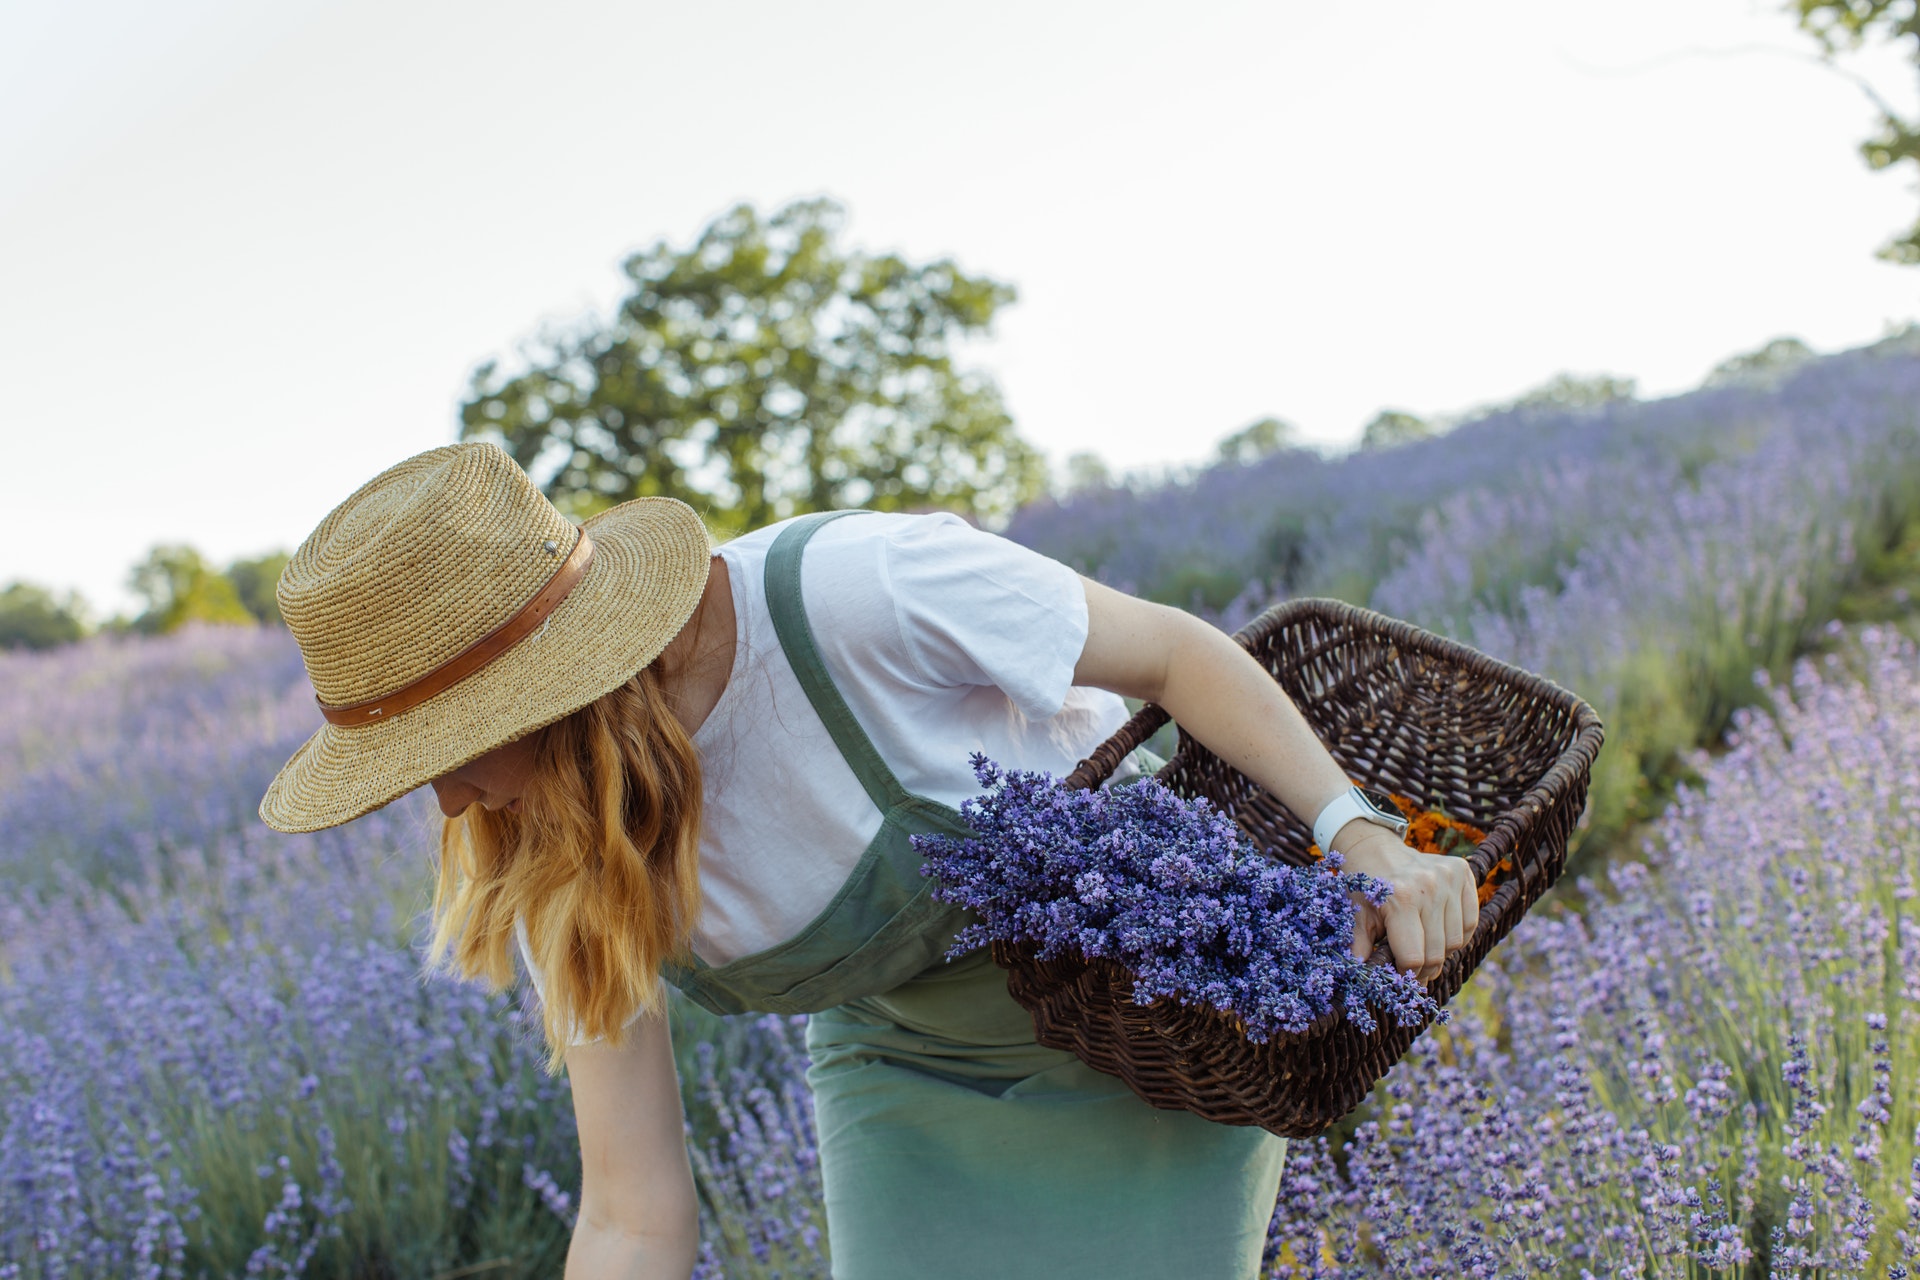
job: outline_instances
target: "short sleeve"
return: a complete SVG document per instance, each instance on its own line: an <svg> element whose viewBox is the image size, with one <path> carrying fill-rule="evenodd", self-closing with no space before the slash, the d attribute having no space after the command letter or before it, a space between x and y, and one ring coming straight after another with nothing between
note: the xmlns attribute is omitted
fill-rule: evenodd
<svg viewBox="0 0 1920 1280"><path fill-rule="evenodd" d="M515 939L522 964L538 998L543 1006L547 1003L544 974L533 958L524 918L516 914L515 923ZM600 1043L604 1037L585 1035L578 1026L574 1025L568 1030L567 1047L575 1047ZM642 1015L637 1011L627 1022L628 1027Z"/></svg>
<svg viewBox="0 0 1920 1280"><path fill-rule="evenodd" d="M1087 639L1088 612L1080 576L1063 564L994 534L975 529L953 515L935 515L904 522L887 541L886 558L889 585L905 647L922 678L935 687L995 685L1029 718L1046 719L1058 713L1064 704Z"/></svg>
<svg viewBox="0 0 1920 1280"><path fill-rule="evenodd" d="M524 918L515 915L515 940L523 967L540 1002L544 1007L547 1002L546 987L543 973L533 958ZM569 1047L593 1042L592 1038L583 1036L576 1026L568 1038Z"/></svg>

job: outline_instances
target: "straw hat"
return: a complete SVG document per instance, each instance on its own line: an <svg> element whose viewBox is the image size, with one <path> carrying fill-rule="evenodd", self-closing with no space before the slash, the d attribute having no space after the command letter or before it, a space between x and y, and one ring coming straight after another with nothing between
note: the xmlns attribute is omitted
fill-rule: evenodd
<svg viewBox="0 0 1920 1280"><path fill-rule="evenodd" d="M259 809L266 824L285 832L312 831L354 819L513 739L551 723L619 686L654 659L690 618L706 585L711 552L703 524L687 505L668 498L643 498L606 511L577 529L550 504L509 456L492 444L468 443L427 451L383 472L339 505L300 546L280 579L277 597L327 721L274 778Z"/></svg>

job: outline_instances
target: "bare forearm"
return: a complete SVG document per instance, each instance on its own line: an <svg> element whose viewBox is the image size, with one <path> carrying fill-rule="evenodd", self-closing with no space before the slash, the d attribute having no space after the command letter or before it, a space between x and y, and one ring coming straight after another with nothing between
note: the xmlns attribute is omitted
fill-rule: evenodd
<svg viewBox="0 0 1920 1280"><path fill-rule="evenodd" d="M1076 681L1159 703L1195 738L1310 824L1350 783L1283 690L1235 641L1199 620L1178 611L1136 600L1089 581L1085 585L1089 615L1089 637L1075 673ZM1446 953L1464 944L1477 916L1473 876L1464 861L1416 854L1384 827L1353 819L1328 841L1352 870L1366 872L1393 884L1394 894L1381 908L1361 903L1356 921L1355 951L1365 957L1383 928L1398 963L1427 981L1440 972Z"/></svg>
<svg viewBox="0 0 1920 1280"><path fill-rule="evenodd" d="M636 1020L620 1045L599 1043L570 1046L566 1057L581 1144L582 1166L581 1208L568 1256L566 1280L688 1280L698 1249L698 1210L668 1025L664 1014L653 1013Z"/></svg>
<svg viewBox="0 0 1920 1280"><path fill-rule="evenodd" d="M1189 614L1129 597L1088 580L1089 636L1075 680L1159 704L1192 736L1309 822L1350 784L1296 707L1270 675L1230 637Z"/></svg>
<svg viewBox="0 0 1920 1280"><path fill-rule="evenodd" d="M1351 784L1282 687L1232 638L1199 620L1182 614L1171 626L1175 633L1167 673L1157 700L1186 731L1226 762L1270 792L1304 821L1311 823L1320 810Z"/></svg>

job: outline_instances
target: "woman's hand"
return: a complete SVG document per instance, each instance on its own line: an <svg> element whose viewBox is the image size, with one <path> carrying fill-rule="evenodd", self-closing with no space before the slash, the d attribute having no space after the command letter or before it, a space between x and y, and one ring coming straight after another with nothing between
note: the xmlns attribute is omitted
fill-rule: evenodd
<svg viewBox="0 0 1920 1280"><path fill-rule="evenodd" d="M1440 974L1447 954L1462 947L1474 931L1478 914L1478 897L1472 871L1464 859L1424 853L1410 848L1383 827L1353 822L1332 842L1341 850L1346 871L1369 874L1392 884L1395 892L1378 908L1362 899L1356 910L1353 952L1365 960L1381 940L1387 943L1396 966L1428 983Z"/></svg>
<svg viewBox="0 0 1920 1280"><path fill-rule="evenodd" d="M566 1280L687 1280L698 1249L697 1203L685 1143L683 1115L667 1023L663 1015L646 1015L633 1022L619 1048L593 1043L571 1047L566 1058L583 1156L581 1206L566 1264Z"/></svg>
<svg viewBox="0 0 1920 1280"><path fill-rule="evenodd" d="M1275 796L1307 824L1351 784L1281 687L1235 640L1189 614L1128 596L1090 580L1083 580L1089 615L1088 639L1075 672L1075 682L1160 704L1192 737ZM1427 981L1438 974L1447 952L1462 946L1477 919L1477 893L1465 861L1410 850L1384 828L1356 820L1341 829L1332 841L1350 871L1367 872L1394 885L1394 894L1381 909L1362 903L1356 918L1355 952L1364 958L1383 936L1398 966Z"/></svg>

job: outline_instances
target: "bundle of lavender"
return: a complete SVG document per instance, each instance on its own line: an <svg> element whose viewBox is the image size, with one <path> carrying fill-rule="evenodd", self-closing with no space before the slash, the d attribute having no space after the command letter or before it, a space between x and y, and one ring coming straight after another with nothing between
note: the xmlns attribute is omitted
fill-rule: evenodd
<svg viewBox="0 0 1920 1280"><path fill-rule="evenodd" d="M961 805L971 836L914 836L938 899L969 907L981 920L958 934L949 958L992 942L1031 944L1043 961L1068 953L1110 960L1134 974L1133 1000L1142 1005L1163 999L1211 1007L1238 1017L1253 1044L1305 1030L1329 1013L1342 1012L1361 1032L1373 1032L1377 1013L1407 1027L1444 1015L1418 981L1387 966L1365 964L1351 955L1356 893L1379 905L1391 892L1390 884L1362 874L1342 874L1337 853L1307 868L1279 864L1256 851L1233 821L1204 798L1183 799L1153 779L1114 790L1067 789L1045 774L1008 771L976 753L971 763L985 792Z"/></svg>

